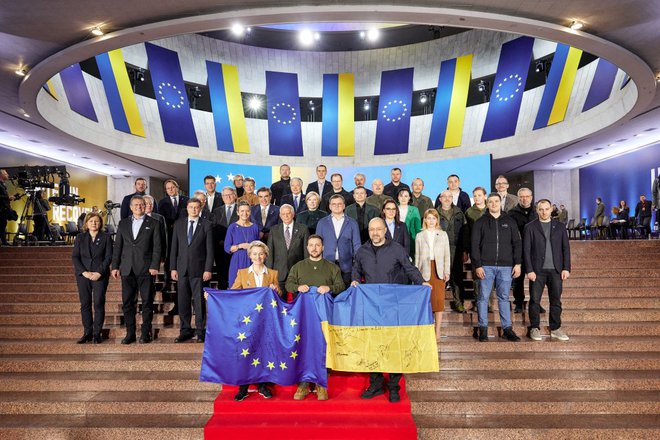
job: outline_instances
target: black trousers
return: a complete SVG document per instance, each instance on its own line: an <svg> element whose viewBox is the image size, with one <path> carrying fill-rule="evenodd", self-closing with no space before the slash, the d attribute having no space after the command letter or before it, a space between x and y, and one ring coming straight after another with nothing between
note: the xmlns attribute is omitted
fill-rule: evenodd
<svg viewBox="0 0 660 440"><path fill-rule="evenodd" d="M517 307L523 307L525 298L524 287L526 269L524 263L521 266L521 274L518 278L514 278L512 282L512 286L514 299L514 305ZM530 291L531 289L531 282L530 284Z"/></svg>
<svg viewBox="0 0 660 440"><path fill-rule="evenodd" d="M195 331L191 326L192 312L194 306L196 334L201 337L205 337L206 310L203 295L203 282L201 277L190 277L186 275L180 276L178 282L178 308L180 320L180 334L192 335Z"/></svg>
<svg viewBox="0 0 660 440"><path fill-rule="evenodd" d="M561 274L554 270L543 270L537 274L536 281L530 282L530 295L529 310L530 328L540 328L540 301L545 286L547 286L550 306L549 317L549 325L551 330L555 330L561 327L561 314L562 310L561 299L561 295L563 287L563 282L561 278Z"/></svg>
<svg viewBox="0 0 660 440"><path fill-rule="evenodd" d="M153 306L155 291L153 278L150 274L142 275L136 275L132 272L127 276L122 276L122 293L123 311L127 335L134 336L136 332L137 295L139 291L142 302L142 319L141 334L146 335L151 335L151 326L153 315Z"/></svg>
<svg viewBox="0 0 660 440"><path fill-rule="evenodd" d="M6 227L8 222L7 218L7 214L4 212L0 211L0 240L3 244L7 244L8 240L7 242Z"/></svg>
<svg viewBox="0 0 660 440"><path fill-rule="evenodd" d="M389 373L389 380L387 386L388 390L397 392L401 389L399 384L400 380L403 375L402 373ZM384 377L383 373L370 373L370 386L377 388L382 388L384 383Z"/></svg>
<svg viewBox="0 0 660 440"><path fill-rule="evenodd" d="M48 225L48 221L46 216L40 215L34 215L33 218L34 223L33 232L34 236L40 241L51 240L50 231Z"/></svg>
<svg viewBox="0 0 660 440"><path fill-rule="evenodd" d="M108 283L108 278L92 281L78 274L77 279L77 283L81 309L82 322L85 335L100 336L104 322L105 312L105 302Z"/></svg>
<svg viewBox="0 0 660 440"><path fill-rule="evenodd" d="M214 254L214 258L216 267L216 279L218 283L218 289L227 289L232 286L228 286L228 274L231 257L231 254L227 254L224 250L224 241L221 245L216 246Z"/></svg>
<svg viewBox="0 0 660 440"><path fill-rule="evenodd" d="M464 274L463 269L463 251L460 249L454 249L450 251L451 255L450 278L452 285L453 302L452 306L455 307L462 306L462 302L465 298L463 282L463 278Z"/></svg>

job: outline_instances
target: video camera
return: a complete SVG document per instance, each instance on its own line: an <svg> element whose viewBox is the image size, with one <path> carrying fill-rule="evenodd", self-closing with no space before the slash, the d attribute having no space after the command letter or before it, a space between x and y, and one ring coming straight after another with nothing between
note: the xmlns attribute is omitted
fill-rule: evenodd
<svg viewBox="0 0 660 440"><path fill-rule="evenodd" d="M111 200L107 200L104 204L104 209L109 212L113 210L114 209L120 208L121 205L119 203L115 203Z"/></svg>
<svg viewBox="0 0 660 440"><path fill-rule="evenodd" d="M59 195L50 197L49 201L58 205L71 206L75 206L85 202L85 199L76 194L71 194L71 190L69 182L70 175L67 171L65 165L55 166L27 166L6 168L10 178L17 186L22 188L27 192L35 192L40 189L55 188L55 176L59 177Z"/></svg>

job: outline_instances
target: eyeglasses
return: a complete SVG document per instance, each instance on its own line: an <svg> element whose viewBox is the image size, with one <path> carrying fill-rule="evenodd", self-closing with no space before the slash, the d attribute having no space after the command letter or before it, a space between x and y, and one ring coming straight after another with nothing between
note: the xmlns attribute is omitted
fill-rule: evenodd
<svg viewBox="0 0 660 440"><path fill-rule="evenodd" d="M391 211L395 211L397 209L395 208L382 208L385 210Z"/></svg>

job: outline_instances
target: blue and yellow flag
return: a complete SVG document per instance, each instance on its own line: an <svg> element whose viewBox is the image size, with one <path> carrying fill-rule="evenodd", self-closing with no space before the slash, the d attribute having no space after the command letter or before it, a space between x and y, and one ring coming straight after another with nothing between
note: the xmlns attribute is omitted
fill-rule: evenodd
<svg viewBox="0 0 660 440"><path fill-rule="evenodd" d="M382 72L375 142L374 154L378 155L389 154L399 154L408 152L410 121L412 107L413 77L414 72L413 68L408 68Z"/></svg>
<svg viewBox="0 0 660 440"><path fill-rule="evenodd" d="M582 52L582 50L564 44L558 43L556 51L553 58L550 70L542 97L540 106L534 126L535 130L560 122L564 120L573 86Z"/></svg>
<svg viewBox="0 0 660 440"><path fill-rule="evenodd" d="M340 74L323 74L323 105L322 138L322 156L354 156L355 150L354 121L354 75L350 72Z"/></svg>
<svg viewBox="0 0 660 440"><path fill-rule="evenodd" d="M510 41L502 45L497 71L492 88L481 142L504 138L515 134L521 104L531 60L534 38L524 36Z"/></svg>
<svg viewBox="0 0 660 440"><path fill-rule="evenodd" d="M249 153L250 149L238 76L238 70L236 66L207 61L208 83L213 114L217 146L217 151L223 151L241 153Z"/></svg>
<svg viewBox="0 0 660 440"><path fill-rule="evenodd" d="M280 72L266 71L266 88L268 120L269 151L271 155L298 156L303 156L303 143L302 138L297 74Z"/></svg>
<svg viewBox="0 0 660 440"><path fill-rule="evenodd" d="M430 303L430 288L426 286L383 284L362 284L350 288L333 299L330 295L316 295L316 299L327 340L327 350L326 361L328 368L340 371L364 372L414 373L439 371L438 351L435 336L433 316Z"/></svg>
<svg viewBox="0 0 660 440"><path fill-rule="evenodd" d="M114 126L118 130L130 134L145 137L145 133L138 110L136 101L128 75L122 53L120 48L110 52L101 54L96 56L97 65L99 69Z"/></svg>
<svg viewBox="0 0 660 440"><path fill-rule="evenodd" d="M98 120L92 103L90 95L85 82L81 68L79 64L75 64L59 72L60 76L65 93L71 110L93 121L98 122Z"/></svg>
<svg viewBox="0 0 660 440"><path fill-rule="evenodd" d="M147 42L145 44L154 92L158 107L165 142L198 147L198 143L193 122L187 94L177 53L156 45Z"/></svg>
<svg viewBox="0 0 660 440"><path fill-rule="evenodd" d="M461 146L468 93L471 76L471 67L473 55L470 54L442 62L441 64L430 135L428 146L428 150L434 150Z"/></svg>
<svg viewBox="0 0 660 440"><path fill-rule="evenodd" d="M42 86L47 93L52 97L58 101L58 97L53 84L52 79L50 79Z"/></svg>
<svg viewBox="0 0 660 440"><path fill-rule="evenodd" d="M200 377L200 381L237 385L271 382L282 385L292 385L304 381L327 386L327 371L325 365L325 342L313 295L299 295L293 303L284 303L271 288L254 288L242 290L221 290L205 289L208 294L207 306L208 314L206 335Z"/></svg>
<svg viewBox="0 0 660 440"><path fill-rule="evenodd" d="M618 67L603 58L600 58L593 77L592 82L583 107L582 112L584 112L600 104L609 98L612 90L618 69Z"/></svg>

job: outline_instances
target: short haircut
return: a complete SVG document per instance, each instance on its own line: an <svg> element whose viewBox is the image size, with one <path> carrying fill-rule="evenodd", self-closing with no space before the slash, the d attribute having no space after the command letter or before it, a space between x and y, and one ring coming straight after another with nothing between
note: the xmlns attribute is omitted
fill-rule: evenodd
<svg viewBox="0 0 660 440"><path fill-rule="evenodd" d="M316 166L317 170L319 167L322 167L326 169L327 171L327 166L323 164L320 164Z"/></svg>
<svg viewBox="0 0 660 440"><path fill-rule="evenodd" d="M155 201L154 197L150 195L144 195L142 197L146 204L148 202L152 205L154 205Z"/></svg>
<svg viewBox="0 0 660 440"><path fill-rule="evenodd" d="M379 223L384 227L386 228L386 224L384 219L380 217L375 217L371 219L368 224L368 227L370 227L372 223Z"/></svg>
<svg viewBox="0 0 660 440"><path fill-rule="evenodd" d="M280 166L280 170L282 167L286 167L290 168L291 167L287 164L283 164L281 165Z"/></svg>
<svg viewBox="0 0 660 440"><path fill-rule="evenodd" d="M284 209L290 209L293 214L295 214L295 209L292 205L288 204L284 204L282 205L281 205L279 210L280 212Z"/></svg>
<svg viewBox="0 0 660 440"><path fill-rule="evenodd" d="M456 177L459 181L460 179L460 177L456 174L452 174L448 176L447 179L447 180L452 177Z"/></svg>
<svg viewBox="0 0 660 440"><path fill-rule="evenodd" d="M417 181L419 181L423 184L421 185L424 185L424 183L423 179L422 179L418 177L414 179L413 180L411 183L411 184Z"/></svg>
<svg viewBox="0 0 660 440"><path fill-rule="evenodd" d="M354 179L358 177L362 177L366 179L366 177L364 173L359 172L354 175Z"/></svg>
<svg viewBox="0 0 660 440"><path fill-rule="evenodd" d="M267 192L269 196L272 196L272 191L267 187L262 187L257 190L257 194L264 192Z"/></svg>
<svg viewBox="0 0 660 440"><path fill-rule="evenodd" d="M367 194L366 189L364 186L356 186L353 190L354 193L357 190L364 190L365 192L365 194Z"/></svg>
<svg viewBox="0 0 660 440"><path fill-rule="evenodd" d="M492 192L488 195L487 199L494 198L492 197L497 197L501 202L501 196L496 192Z"/></svg>
<svg viewBox="0 0 660 440"><path fill-rule="evenodd" d="M343 182L343 176L339 173L333 173L330 178L331 180L336 176L338 176Z"/></svg>
<svg viewBox="0 0 660 440"><path fill-rule="evenodd" d="M330 204L333 200L338 199L340 199L345 205L345 200L343 196L339 194L333 194L329 199L328 204Z"/></svg>
<svg viewBox="0 0 660 440"><path fill-rule="evenodd" d="M497 180L504 179L508 185L508 179L503 175L499 175L496 179L496 183L497 181Z"/></svg>
<svg viewBox="0 0 660 440"><path fill-rule="evenodd" d="M400 188L397 193L397 200L401 193L402 193L406 192L412 199L412 194L410 190L409 189L404 187L405 188Z"/></svg>
<svg viewBox="0 0 660 440"><path fill-rule="evenodd" d="M437 227L440 228L439 219L439 214L437 210L433 208L429 208L424 212L422 220L422 229L427 229L428 227L427 223L426 222L426 218L429 214L430 215L434 216L438 222Z"/></svg>
<svg viewBox="0 0 660 440"><path fill-rule="evenodd" d="M269 250L268 246L261 241L259 240L255 240L251 242L250 243L248 249L248 256L249 256L254 248L259 248L263 250L267 258L269 254Z"/></svg>
<svg viewBox="0 0 660 440"><path fill-rule="evenodd" d="M472 192L474 193L475 192L479 191L483 192L484 195L487 195L488 193L484 187L478 186L479 187L475 187Z"/></svg>
<svg viewBox="0 0 660 440"><path fill-rule="evenodd" d="M216 180L214 176L208 175L204 177L203 181L206 182L207 180L211 180L215 181Z"/></svg>
<svg viewBox="0 0 660 440"><path fill-rule="evenodd" d="M598 197L596 198L598 202L602 202L602 201L601 197Z"/></svg>
<svg viewBox="0 0 660 440"><path fill-rule="evenodd" d="M234 176L232 180L243 179L245 180L243 175L239 174L238 174L234 175Z"/></svg>
<svg viewBox="0 0 660 440"><path fill-rule="evenodd" d="M230 191L234 194L236 194L236 189L234 187L228 186L226 186L222 188L222 192L226 191Z"/></svg>
<svg viewBox="0 0 660 440"><path fill-rule="evenodd" d="M301 187L303 184L303 180L301 178L297 177L294 177L290 179L292 183L293 182L296 181L300 183Z"/></svg>
<svg viewBox="0 0 660 440"><path fill-rule="evenodd" d="M237 208L237 209L244 206L249 207L247 208L251 209L251 205L247 202L246 201L242 201L238 203Z"/></svg>
<svg viewBox="0 0 660 440"><path fill-rule="evenodd" d="M135 183L137 183L139 181L144 181L146 184L146 179L142 177L139 177L135 179Z"/></svg>
<svg viewBox="0 0 660 440"><path fill-rule="evenodd" d="M399 167L395 167L391 169L391 173L393 171L397 171L401 172L401 169Z"/></svg>
<svg viewBox="0 0 660 440"><path fill-rule="evenodd" d="M192 204L198 204L201 208L202 203L200 200L194 197L192 198L191 198L187 201L186 206Z"/></svg>
<svg viewBox="0 0 660 440"><path fill-rule="evenodd" d="M174 185L178 190L179 186L179 185L177 181L173 179L168 179L163 183L164 187L169 183L175 184Z"/></svg>
<svg viewBox="0 0 660 440"><path fill-rule="evenodd" d="M308 244L311 239L316 239L320 240L323 245L323 240L322 236L321 236L317 234L313 234L308 237Z"/></svg>
<svg viewBox="0 0 660 440"><path fill-rule="evenodd" d="M552 206L552 204L550 200L546 199L542 199L540 200L536 203L537 207L542 203L546 203L551 206Z"/></svg>
<svg viewBox="0 0 660 440"><path fill-rule="evenodd" d="M533 196L533 193L531 189L524 187L522 188L521 188L517 191L517 195L520 196L522 192L529 191Z"/></svg>
<svg viewBox="0 0 660 440"><path fill-rule="evenodd" d="M140 200L144 202L144 197L141 195L135 194L137 195L133 195L130 200L129 205L132 204L133 200Z"/></svg>
<svg viewBox="0 0 660 440"><path fill-rule="evenodd" d="M193 193L193 197L191 198L197 199L204 198L204 202L208 201L207 200L206 194L204 191L198 190Z"/></svg>
<svg viewBox="0 0 660 440"><path fill-rule="evenodd" d="M88 228L87 223L88 223L90 219L95 218L95 217L99 219L100 224L100 228L103 228L103 224L104 224L103 220L101 216L98 212L90 212L86 214L83 224L83 232L87 232Z"/></svg>
<svg viewBox="0 0 660 440"><path fill-rule="evenodd" d="M256 181L252 178L250 177L248 177L244 179L244 184L246 183L250 183L255 186L256 186ZM235 178L236 180L236 175Z"/></svg>

